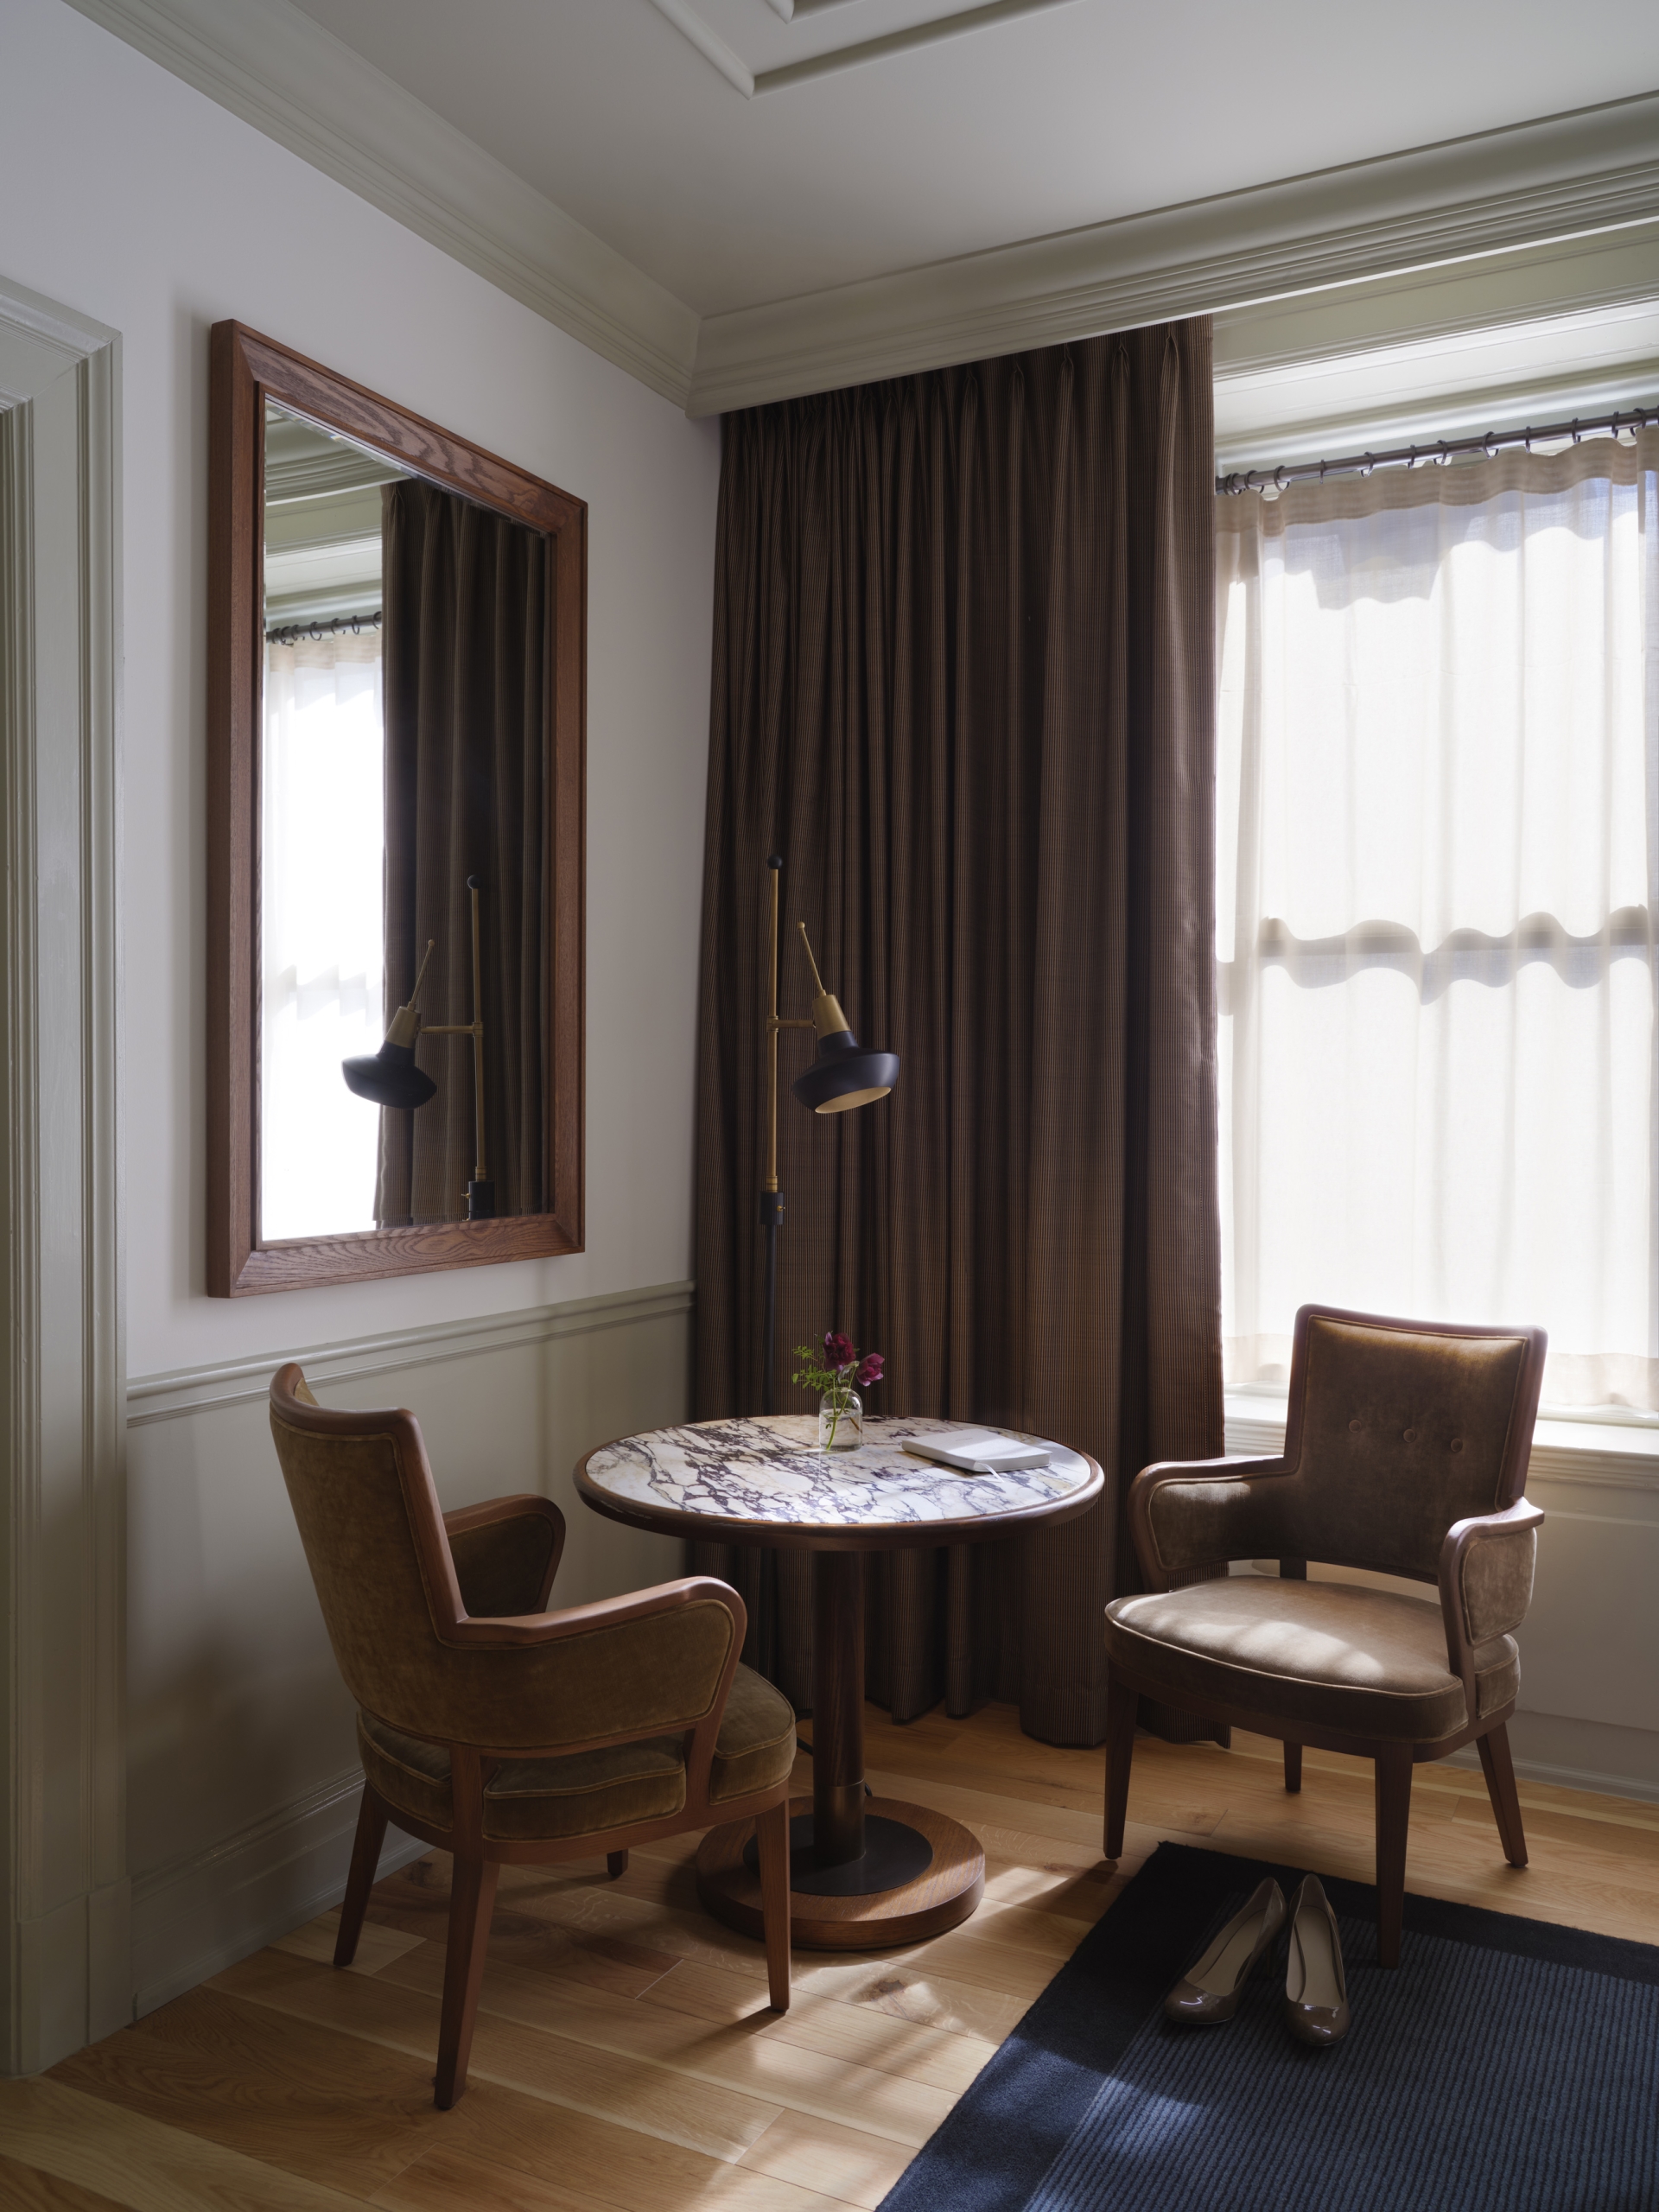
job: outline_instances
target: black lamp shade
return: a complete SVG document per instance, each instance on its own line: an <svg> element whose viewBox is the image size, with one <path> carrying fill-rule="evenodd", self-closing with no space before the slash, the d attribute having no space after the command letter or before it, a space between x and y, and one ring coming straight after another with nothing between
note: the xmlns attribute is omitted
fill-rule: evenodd
<svg viewBox="0 0 1659 2212"><path fill-rule="evenodd" d="M399 1046L387 1039L376 1053L347 1058L342 1064L342 1072L348 1089L360 1097L382 1107L419 1108L435 1095L437 1085L416 1063L414 1046Z"/></svg>
<svg viewBox="0 0 1659 2212"><path fill-rule="evenodd" d="M861 1048L849 1028L820 1038L813 1065L792 1084L793 1093L802 1103L820 1115L852 1109L887 1096L898 1080L900 1059L892 1052Z"/></svg>

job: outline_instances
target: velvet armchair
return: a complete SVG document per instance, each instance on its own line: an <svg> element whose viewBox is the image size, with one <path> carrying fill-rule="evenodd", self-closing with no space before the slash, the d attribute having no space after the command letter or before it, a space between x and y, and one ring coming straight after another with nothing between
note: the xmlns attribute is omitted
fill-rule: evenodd
<svg viewBox="0 0 1659 2212"><path fill-rule="evenodd" d="M1146 1594L1116 1599L1105 1611L1109 1671L1105 1853L1116 1860L1122 1847L1137 1701L1141 1694L1283 1741L1287 1789L1300 1789L1303 1745L1363 1756L1374 1762L1379 1959L1398 1964L1413 1765L1476 1744L1506 1859L1522 1867L1527 1849L1505 1726L1519 1694L1520 1659L1514 1636L1529 1605L1541 1511L1522 1497L1547 1343L1541 1330L1443 1326L1308 1306L1295 1319L1284 1452L1279 1457L1153 1465L1139 1473L1129 1494L1129 1520ZM1402 1577L1434 1590L1435 1599L1306 1575L1310 1561ZM1229 1567L1276 1559L1278 1579Z"/></svg>
<svg viewBox="0 0 1659 2212"><path fill-rule="evenodd" d="M366 1777L334 1963L352 1963L388 1824L454 1854L454 1867L435 2091L438 2107L450 2108L463 2091L499 1866L603 1855L613 1877L625 1871L631 1845L753 1815L756 1819L770 2001L781 2012L790 1999L787 1794L795 1748L794 1713L776 1689L738 1662L747 1621L738 1592L716 1580L697 1577L560 1611L545 1610L565 1535L558 1507L539 1496L511 1497L443 1515L415 1417L406 1411L340 1412L321 1408L292 1363L274 1377L270 1394L272 1435L338 1665L358 1708L358 1745Z"/></svg>

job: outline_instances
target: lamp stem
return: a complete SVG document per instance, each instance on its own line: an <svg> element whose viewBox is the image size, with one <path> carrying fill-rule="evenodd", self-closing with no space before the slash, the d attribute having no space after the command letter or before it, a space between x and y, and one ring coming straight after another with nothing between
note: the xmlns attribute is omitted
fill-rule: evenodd
<svg viewBox="0 0 1659 2212"><path fill-rule="evenodd" d="M480 893L475 878L469 878L472 930L474 1059L475 1077L475 1181L481 1184L486 1181L485 1117L485 1080L481 985Z"/></svg>
<svg viewBox="0 0 1659 2212"><path fill-rule="evenodd" d="M779 964L779 882L782 858L774 855L766 861L771 880L769 960L769 1007L766 1027L767 1076L766 1173L760 1199L760 1218L766 1238L764 1289L763 1364L760 1411L767 1417L774 1412L776 1336L777 1239L785 1205L778 1184L777 1154L777 1083L779 1021L778 1008Z"/></svg>
<svg viewBox="0 0 1659 2212"><path fill-rule="evenodd" d="M798 928L810 964L811 968L817 995L821 997L826 995L823 984L814 958L804 921L798 924ZM775 992L774 988L774 1013L775 1009Z"/></svg>
<svg viewBox="0 0 1659 2212"><path fill-rule="evenodd" d="M406 1005L412 1011L416 1006L426 971L435 947L435 939L429 939Z"/></svg>

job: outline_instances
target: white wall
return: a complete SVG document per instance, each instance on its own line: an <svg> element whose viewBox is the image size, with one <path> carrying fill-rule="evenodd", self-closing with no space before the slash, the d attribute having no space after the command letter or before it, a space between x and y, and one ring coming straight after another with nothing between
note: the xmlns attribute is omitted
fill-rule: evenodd
<svg viewBox="0 0 1659 2212"><path fill-rule="evenodd" d="M684 1403L688 1297L591 1304L690 1275L696 982L718 435L55 0L0 0L0 274L120 331L123 346L124 1139L128 1369L136 1386L130 1467L130 1848L143 1984L153 1998L312 1903L342 1867L350 1733L257 1404L264 1370L289 1349L359 1345L341 1400L409 1402L428 1424L445 1502L524 1487L569 1498L569 1466L591 1442L678 1414ZM204 1296L204 809L208 328L234 316L554 481L589 502L587 1251L563 1258L228 1302ZM575 1540L567 1599L673 1573L668 1548L616 1531ZM491 1339L476 1324L493 1315L527 1318Z"/></svg>

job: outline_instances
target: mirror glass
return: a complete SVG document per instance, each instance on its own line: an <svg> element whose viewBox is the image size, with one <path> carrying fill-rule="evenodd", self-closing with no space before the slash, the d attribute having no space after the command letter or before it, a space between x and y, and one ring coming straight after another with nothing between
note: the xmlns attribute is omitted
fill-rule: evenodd
<svg viewBox="0 0 1659 2212"><path fill-rule="evenodd" d="M257 1243L270 1244L545 1211L549 1202L549 540L538 531L265 398L264 404L263 709L258 735Z"/></svg>

